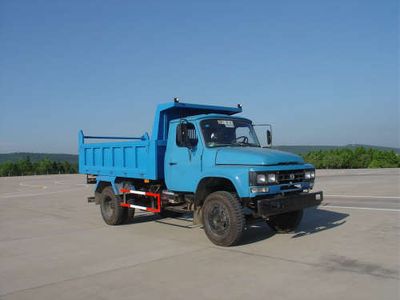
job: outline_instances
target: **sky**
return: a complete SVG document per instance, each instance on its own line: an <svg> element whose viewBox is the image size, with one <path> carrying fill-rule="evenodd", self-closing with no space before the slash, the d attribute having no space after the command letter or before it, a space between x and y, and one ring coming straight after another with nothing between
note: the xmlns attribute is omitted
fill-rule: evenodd
<svg viewBox="0 0 400 300"><path fill-rule="evenodd" d="M40 1L0 0L0 153L21 151L56 153L77 153L77 136L80 129L89 135L141 136L145 131L150 132L157 104L171 101L178 96L182 102L234 106L239 102L243 105L243 115L259 123L272 123L274 132L274 145L331 145L364 144L400 147L399 68L399 4L398 0L276 1L85 1Z"/></svg>

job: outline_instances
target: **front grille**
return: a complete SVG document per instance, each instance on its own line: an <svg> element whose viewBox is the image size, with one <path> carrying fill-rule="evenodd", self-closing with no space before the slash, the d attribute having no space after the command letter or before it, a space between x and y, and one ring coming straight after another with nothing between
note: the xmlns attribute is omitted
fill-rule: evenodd
<svg viewBox="0 0 400 300"><path fill-rule="evenodd" d="M290 184L304 181L305 177L305 171L303 170L291 170L287 171L281 171L277 172L277 176L278 184Z"/></svg>

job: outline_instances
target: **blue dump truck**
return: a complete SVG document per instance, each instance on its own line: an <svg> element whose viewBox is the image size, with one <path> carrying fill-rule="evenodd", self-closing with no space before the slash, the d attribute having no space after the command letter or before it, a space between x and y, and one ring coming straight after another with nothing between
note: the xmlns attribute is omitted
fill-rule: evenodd
<svg viewBox="0 0 400 300"><path fill-rule="evenodd" d="M315 168L310 164L305 163L301 157L290 153L278 151L271 148L272 137L271 128L265 131L266 146L261 146L251 120L235 115L242 112L242 106L226 107L181 103L175 98L173 102L159 105L156 112L151 136L146 133L140 137L123 137L85 136L81 130L79 136L79 172L87 175L95 181L94 197L89 197L88 201L99 204L103 220L110 225L118 225L132 221L136 209L171 217L192 213L194 223L202 225L208 238L216 245L231 246L239 243L248 223L255 219L263 219L277 232L293 232L301 221L304 208L320 205L323 198L322 192L312 192L315 178ZM89 143L88 139L96 139L97 143Z"/></svg>

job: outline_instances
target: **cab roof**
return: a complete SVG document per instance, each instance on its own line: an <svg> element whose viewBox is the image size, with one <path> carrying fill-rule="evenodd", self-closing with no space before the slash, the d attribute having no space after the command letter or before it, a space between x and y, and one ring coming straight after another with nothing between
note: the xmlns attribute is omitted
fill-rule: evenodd
<svg viewBox="0 0 400 300"><path fill-rule="evenodd" d="M196 104L175 102L167 103L158 105L157 110L158 113L164 112L168 114L175 115L181 114L186 117L193 115L205 114L216 113L230 115L236 114L242 112L242 108L239 104L237 107L231 107L219 106Z"/></svg>
<svg viewBox="0 0 400 300"><path fill-rule="evenodd" d="M205 119L210 119L210 118L214 119L225 118L232 118L245 120L250 122L252 121L248 119L243 117L237 116L232 116L224 114L217 114L211 113L213 114L203 114L191 116L184 118L188 121L193 121ZM178 121L182 118L179 118L172 120L172 122L180 122Z"/></svg>
<svg viewBox="0 0 400 300"><path fill-rule="evenodd" d="M169 122L175 119L186 118L193 116L205 115L216 114L227 116L233 115L242 112L242 108L239 104L237 107L231 107L219 106L196 104L182 103L175 101L174 102L166 103L158 105L156 112L153 126L152 139L157 140L166 140L168 131L168 126Z"/></svg>

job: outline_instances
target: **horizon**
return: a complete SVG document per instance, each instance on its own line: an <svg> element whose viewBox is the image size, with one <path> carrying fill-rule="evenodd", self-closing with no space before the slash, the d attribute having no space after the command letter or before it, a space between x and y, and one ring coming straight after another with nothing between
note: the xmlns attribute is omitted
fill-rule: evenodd
<svg viewBox="0 0 400 300"><path fill-rule="evenodd" d="M274 129L274 143L281 146L343 146L355 144L381 147L400 148L399 65L399 4L397 0L379 1L351 1L327 3L314 0L310 1L280 3L228 1L215 2L173 1L166 3L67 1L0 1L0 8L0 104L2 109L0 117L0 153L29 152L35 153L76 154L79 129L90 135L140 135L151 130L156 105L179 97L185 102L226 106L243 105L243 115L256 122L271 123Z"/></svg>
<svg viewBox="0 0 400 300"><path fill-rule="evenodd" d="M276 147L336 147L340 148L351 147L357 147L372 148L376 147L377 148L385 148L392 149L398 151L400 151L400 147L394 147L378 145L355 144L337 145L316 145L318 144L312 145L286 145L281 144L279 145L274 145L271 147L272 149ZM79 155L78 151L74 153L60 152L42 152L22 151L17 151L13 152L0 152L0 155L15 154L39 154L43 155L47 154L56 155Z"/></svg>

